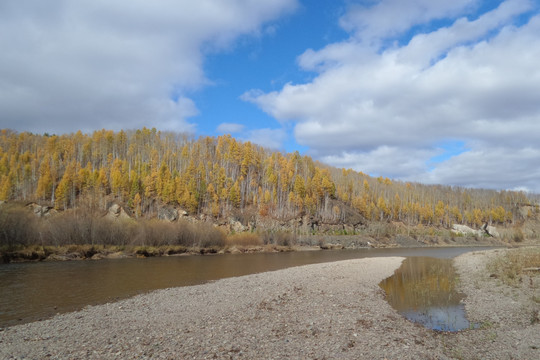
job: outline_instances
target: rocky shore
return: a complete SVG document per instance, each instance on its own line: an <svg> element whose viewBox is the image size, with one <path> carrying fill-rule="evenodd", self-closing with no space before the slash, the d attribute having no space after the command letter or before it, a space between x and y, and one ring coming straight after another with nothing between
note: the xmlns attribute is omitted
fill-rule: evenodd
<svg viewBox="0 0 540 360"><path fill-rule="evenodd" d="M461 285L467 295L466 306L471 320L479 324L480 328L456 333L438 333L406 320L387 304L378 283L400 266L403 258L371 258L302 266L278 271L226 279L202 285L161 290L113 303L88 307L78 312L60 315L48 320L5 328L0 333L0 359L177 359L184 358L207 359L334 359L540 359L540 324L533 319L535 305L526 290L499 284L498 279L491 277L485 265L497 253L490 251L462 255L454 261L462 278ZM539 285L536 277L531 284L533 292Z"/></svg>

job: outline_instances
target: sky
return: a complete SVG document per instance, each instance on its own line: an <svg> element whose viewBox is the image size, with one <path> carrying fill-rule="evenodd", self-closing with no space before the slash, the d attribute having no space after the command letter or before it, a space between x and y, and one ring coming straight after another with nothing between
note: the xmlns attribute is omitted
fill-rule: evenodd
<svg viewBox="0 0 540 360"><path fill-rule="evenodd" d="M0 128L45 133L91 132L102 128L115 130L151 127L164 131L189 132L195 137L229 134L243 141L250 141L275 150L305 154L330 165L404 181L504 190L540 191L540 0L197 0L77 0L1 0L0 13Z"/></svg>

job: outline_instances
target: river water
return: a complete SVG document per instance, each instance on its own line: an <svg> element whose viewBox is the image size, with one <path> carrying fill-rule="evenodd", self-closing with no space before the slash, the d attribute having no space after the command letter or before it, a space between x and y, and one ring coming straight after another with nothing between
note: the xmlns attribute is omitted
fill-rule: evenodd
<svg viewBox="0 0 540 360"><path fill-rule="evenodd" d="M463 301L465 296L457 291L458 277L451 259L437 259L429 257L409 257L402 264L400 268L395 271L394 275L382 281L379 285L385 290L387 300L395 309L407 319L421 324L428 328L441 331L458 331L474 327L467 319Z"/></svg>
<svg viewBox="0 0 540 360"><path fill-rule="evenodd" d="M87 305L100 304L125 298L156 289L200 284L217 279L270 271L301 265L369 257L401 256L406 257L424 257L449 259L469 251L488 249L479 247L465 247L461 248L418 248L372 249L323 251L306 251L282 253L231 254L207 256L188 256L86 261L47 262L12 264L0 264L0 327L9 326L44 319L59 313L77 310Z"/></svg>

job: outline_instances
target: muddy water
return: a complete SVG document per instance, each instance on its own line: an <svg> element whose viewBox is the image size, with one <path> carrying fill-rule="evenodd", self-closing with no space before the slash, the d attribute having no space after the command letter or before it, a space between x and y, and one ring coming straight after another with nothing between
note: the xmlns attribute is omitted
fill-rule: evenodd
<svg viewBox="0 0 540 360"><path fill-rule="evenodd" d="M382 281L380 285L386 292L388 302L400 313L408 319L421 324L428 328L443 331L457 331L469 328L471 325L467 319L463 305L461 301L465 296L456 290L458 279L451 259L438 259L426 257L410 257L405 260L400 268L396 270L393 276Z"/></svg>
<svg viewBox="0 0 540 360"><path fill-rule="evenodd" d="M367 257L394 256L418 256L444 258L450 258L469 251L482 249L484 248L461 248L365 249L358 250L314 251L283 253L266 253L231 255L170 257L138 259L11 264L0 264L0 327L8 326L46 318L58 313L76 310L88 305L105 303L156 289L199 284L217 279L275 270L300 265Z"/></svg>

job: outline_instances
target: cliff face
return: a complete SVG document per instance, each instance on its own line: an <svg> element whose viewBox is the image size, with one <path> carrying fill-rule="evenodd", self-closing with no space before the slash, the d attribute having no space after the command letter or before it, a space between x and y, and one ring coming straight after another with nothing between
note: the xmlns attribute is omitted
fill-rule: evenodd
<svg viewBox="0 0 540 360"><path fill-rule="evenodd" d="M348 248L371 247L404 246L408 247L442 245L498 245L511 243L520 244L540 242L540 215L530 216L514 225L496 227L485 223L476 229L465 225L455 224L449 229L439 226L410 225L402 222L384 221L371 221L366 219L353 209L343 204L342 206L347 209L346 216L323 218L305 214L293 217L279 219L261 215L252 209L248 209L243 212L238 211L227 217L217 218L202 214L197 216L191 215L183 209L168 205L159 207L157 219L166 223L173 223L187 222L195 224L210 224L228 234L237 234L246 233L263 235L285 233L293 236L295 242L306 245L319 246L330 248ZM112 205L117 213L124 210L118 209L117 205Z"/></svg>

